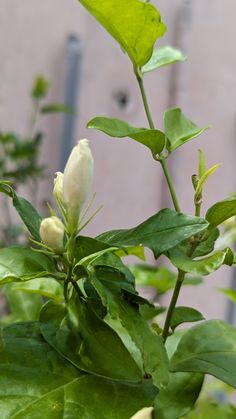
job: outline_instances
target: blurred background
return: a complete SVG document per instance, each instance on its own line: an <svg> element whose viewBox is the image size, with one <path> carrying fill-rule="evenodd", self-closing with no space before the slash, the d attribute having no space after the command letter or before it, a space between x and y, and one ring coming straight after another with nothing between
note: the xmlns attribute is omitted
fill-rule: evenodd
<svg viewBox="0 0 236 419"><path fill-rule="evenodd" d="M37 204L39 212L46 211L46 201L52 202L51 196L54 173L63 168L69 152L76 140L85 137L90 139L95 161L95 176L93 189L97 193L94 208L103 203L103 209L88 227L84 234L95 235L105 230L135 226L162 208L171 204L160 167L152 158L150 152L144 147L128 139L111 139L100 133L86 129L86 124L93 116L102 115L123 119L135 126L146 126L147 124L138 88L130 62L115 42L76 0L0 0L0 132L15 132L24 137L28 136L32 120L32 100L30 93L33 81L39 73L52 82L47 97L48 103L63 103L78 110L76 114L64 113L46 114L37 121L35 129L44 132L45 136L40 149L40 164L45 166L44 176L37 186ZM222 166L208 182L205 191L203 212L215 202L225 198L235 190L236 176L235 172L236 104L236 57L234 42L236 34L235 21L236 5L234 0L227 0L227 6L220 0L153 0L168 28L166 36L160 41L160 45L171 45L180 49L189 57L186 62L163 68L146 75L145 81L151 108L155 122L161 130L163 113L166 108L180 106L188 117L200 126L211 125L211 129L173 154L169 162L183 212L192 214L194 210L191 176L197 170L197 151L200 147L206 155L208 167L222 161ZM181 294L180 304L191 304L202 312L206 318L227 318L232 315L225 297L217 291L217 287L228 287L232 279L232 270L223 269L206 279L201 287L186 287ZM29 197L33 191L23 184L19 186L21 193Z"/></svg>

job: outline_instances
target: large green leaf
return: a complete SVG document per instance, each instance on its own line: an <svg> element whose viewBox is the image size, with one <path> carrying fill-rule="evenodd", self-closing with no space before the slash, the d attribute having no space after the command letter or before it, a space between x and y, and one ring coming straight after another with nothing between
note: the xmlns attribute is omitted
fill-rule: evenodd
<svg viewBox="0 0 236 419"><path fill-rule="evenodd" d="M137 128L133 127L126 122L118 119L114 119L105 117L96 117L87 123L87 127L99 130L112 137L120 138L129 137L146 146L150 149L154 157L161 153L165 145L165 134L159 130L153 129Z"/></svg>
<svg viewBox="0 0 236 419"><path fill-rule="evenodd" d="M148 219L146 221L134 228L126 230L114 230L106 232L98 236L97 239L114 246L136 246L141 245L150 248L154 253L155 257L178 244L189 237L198 233L204 230L208 227L208 223L204 220L198 217L193 217L173 211L169 209L164 209Z"/></svg>
<svg viewBox="0 0 236 419"><path fill-rule="evenodd" d="M220 320L210 320L202 323L192 328L186 332L180 341L176 351L171 359L170 370L174 372L199 372L212 375L221 380L236 388L236 329L232 326Z"/></svg>
<svg viewBox="0 0 236 419"><path fill-rule="evenodd" d="M171 373L169 383L166 388L162 389L161 390L155 400L155 419L176 419L185 416L194 405L198 397L201 390L203 379L203 375L194 373Z"/></svg>
<svg viewBox="0 0 236 419"><path fill-rule="evenodd" d="M38 253L29 248L14 246L15 247L0 248L0 284L8 283L10 282L27 281L34 278L41 277L55 277L59 275L55 267L54 261L47 256L41 253Z"/></svg>
<svg viewBox="0 0 236 419"><path fill-rule="evenodd" d="M223 264L231 266L233 262L233 254L231 250L227 248L221 251L216 251L212 254L203 258L197 259L192 259L182 252L181 247L177 247L168 251L168 255L172 263L179 269L185 272L198 275L208 275L213 272L220 268Z"/></svg>
<svg viewBox="0 0 236 419"><path fill-rule="evenodd" d="M165 25L161 22L161 16L157 9L146 1L138 0L79 0L82 5L92 14L128 54L136 68L142 66L151 58L154 44L159 37L163 36L166 29Z"/></svg>
<svg viewBox="0 0 236 419"><path fill-rule="evenodd" d="M166 111L164 117L165 133L168 139L167 148L170 151L172 151L183 145L185 143L194 138L198 136L205 131L209 127L199 128L183 114L180 108L173 108Z"/></svg>
<svg viewBox="0 0 236 419"><path fill-rule="evenodd" d="M168 381L168 358L163 344L161 338L150 329L148 324L139 312L138 305L129 302L116 286L117 276L116 272L110 275L110 281L104 280L106 277L104 267L102 272L101 268L95 272L91 277L91 281L94 287L101 298L103 303L112 319L119 320L140 352L142 357L144 371L152 376L154 382L158 387L162 387L166 385Z"/></svg>
<svg viewBox="0 0 236 419"><path fill-rule="evenodd" d="M86 372L105 377L122 380L137 381L142 380L142 373L136 364L118 336L108 325L98 318L86 302L81 299L76 298L74 302L71 301L68 310L61 305L56 304L52 302L48 302L43 308L40 315L40 324L41 331L46 341L50 344L62 355L79 368Z"/></svg>
<svg viewBox="0 0 236 419"><path fill-rule="evenodd" d="M151 59L142 67L142 73L145 73L167 65L182 61L184 61L188 58L178 49L174 48L170 46L163 46L156 49L154 49Z"/></svg>
<svg viewBox="0 0 236 419"><path fill-rule="evenodd" d="M208 210L206 214L206 219L209 221L210 225L215 227L222 223L231 217L236 215L236 197L232 197L234 198L230 198L223 201L218 202L208 209Z"/></svg>
<svg viewBox="0 0 236 419"><path fill-rule="evenodd" d="M104 419L129 419L137 410L152 404L158 390L148 380L138 383L119 382L89 375L84 375L56 352L53 348L44 341L38 327L38 323L26 323L12 326L4 329L0 337L1 351L0 367L1 371L0 383L0 410L2 419L37 419L43 415L46 419L86 418L101 419L101 414Z"/></svg>

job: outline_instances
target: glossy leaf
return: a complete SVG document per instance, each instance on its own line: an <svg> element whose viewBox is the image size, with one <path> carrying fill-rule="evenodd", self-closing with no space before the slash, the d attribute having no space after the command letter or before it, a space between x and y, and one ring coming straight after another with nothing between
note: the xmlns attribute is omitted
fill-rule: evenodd
<svg viewBox="0 0 236 419"><path fill-rule="evenodd" d="M168 209L164 209L136 227L128 230L114 230L106 232L98 236L97 240L107 243L114 246L137 246L139 245L150 248L154 253L155 257L181 242L189 237L206 229L208 225L206 221L200 218L188 216Z"/></svg>
<svg viewBox="0 0 236 419"><path fill-rule="evenodd" d="M232 197L234 198L230 198L223 201L218 202L208 209L207 213L206 214L206 219L209 221L210 225L215 227L219 225L231 217L236 215L236 197Z"/></svg>
<svg viewBox="0 0 236 419"><path fill-rule="evenodd" d="M170 381L166 388L162 389L161 390L155 400L154 406L155 408L155 418L160 419L176 419L185 416L190 410L194 405L200 393L203 381L203 375L194 373L171 373L170 376Z"/></svg>
<svg viewBox="0 0 236 419"><path fill-rule="evenodd" d="M51 345L62 355L79 368L86 372L105 377L121 380L137 381L142 378L142 373L136 364L118 336L107 324L98 318L86 302L81 299L76 298L74 302L70 301L69 311L67 312L66 308L52 302L48 302L43 308L40 315L40 324L41 331L46 341Z"/></svg>
<svg viewBox="0 0 236 419"><path fill-rule="evenodd" d="M168 140L167 147L168 151L172 151L183 145L183 144L196 137L203 133L209 127L199 128L190 120L183 114L180 108L173 108L166 111L164 117L165 134L166 134Z"/></svg>
<svg viewBox="0 0 236 419"><path fill-rule="evenodd" d="M4 329L0 337L1 349L1 356L0 363L2 384L0 388L0 404L1 418L6 419L10 418L21 419L29 418L36 419L42 414L48 419L55 419L68 417L73 418L86 418L100 419L102 414L104 419L109 419L114 416L118 419L128 419L140 408L152 405L158 390L151 384L150 379L144 382L132 383L108 380L90 375L85 375L63 358L50 346L44 341L38 327L38 323L26 323L12 326Z"/></svg>
<svg viewBox="0 0 236 419"><path fill-rule="evenodd" d="M154 49L151 59L142 67L142 73L144 73L149 72L161 67L178 62L184 61L188 58L178 49L174 48L170 46L163 46L156 49Z"/></svg>
<svg viewBox="0 0 236 419"><path fill-rule="evenodd" d="M137 128L133 127L126 122L118 119L113 119L105 117L97 117L88 122L87 127L99 130L110 136L114 137L119 138L129 137L146 146L150 149L154 157L161 153L165 145L165 134L158 130L153 129Z"/></svg>
<svg viewBox="0 0 236 419"><path fill-rule="evenodd" d="M191 307L187 307L179 306L174 309L173 315L171 320L171 324L170 324L173 331L178 325L179 325L183 323L190 322L194 322L198 321L205 320L205 319L201 313L197 310Z"/></svg>
<svg viewBox="0 0 236 419"><path fill-rule="evenodd" d="M135 67L143 66L150 58L152 54L154 43L165 33L166 27L161 21L161 16L157 9L152 5L141 0L100 0L99 2L96 0L79 0L80 2L100 23L120 45L124 51L128 54Z"/></svg>
<svg viewBox="0 0 236 419"><path fill-rule="evenodd" d="M57 272L54 263L50 258L43 254L34 252L31 248L18 247L16 246L14 247L0 248L0 283L2 284L11 282L26 281L35 278L40 277L57 276Z"/></svg>
<svg viewBox="0 0 236 419"><path fill-rule="evenodd" d="M235 373L236 367L236 329L232 326L220 320L209 320L211 321L206 321L192 328L186 332L180 341L176 351L171 359L170 370L174 372L199 372L212 375L235 388L236 386L236 377Z"/></svg>
<svg viewBox="0 0 236 419"><path fill-rule="evenodd" d="M45 278L36 278L26 282L19 282L13 285L13 289L17 291L22 291L23 298L29 294L32 296L30 298L35 295L39 295L57 301L55 302L60 302L64 300L63 291L63 286L56 279L44 277Z"/></svg>
<svg viewBox="0 0 236 419"><path fill-rule="evenodd" d="M182 252L180 248L176 247L177 248L171 249L168 253L169 257L172 263L179 269L185 272L202 276L208 275L213 272L220 268L223 264L231 266L233 262L233 254L231 250L227 248L221 251L216 251L209 256L199 259L192 259L187 256Z"/></svg>
<svg viewBox="0 0 236 419"><path fill-rule="evenodd" d="M168 381L168 360L163 343L160 337L152 331L147 323L140 314L137 305L131 304L127 301L124 295L122 296L119 290L114 284L117 279L115 271L110 281L104 281L102 272L95 271L95 275L91 276L91 281L98 294L100 295L103 305L107 308L108 312L113 319L119 320L128 333L132 340L139 350L142 356L144 371L152 376L154 384L158 387L162 387L166 385Z"/></svg>

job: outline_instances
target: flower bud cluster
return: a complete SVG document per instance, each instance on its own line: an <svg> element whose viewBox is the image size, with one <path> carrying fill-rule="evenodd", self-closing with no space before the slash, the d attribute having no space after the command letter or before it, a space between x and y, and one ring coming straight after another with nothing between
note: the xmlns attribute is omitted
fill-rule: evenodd
<svg viewBox="0 0 236 419"><path fill-rule="evenodd" d="M67 224L67 229L69 232L73 232L77 230L81 210L87 198L91 187L93 176L93 169L94 163L88 140L86 139L81 139L73 149L69 157L64 170L65 173L57 172L54 181L53 196L57 203L60 210L62 211ZM40 235L43 243L53 249L59 251L63 248L64 226L60 219L54 216L43 219L40 228Z"/></svg>

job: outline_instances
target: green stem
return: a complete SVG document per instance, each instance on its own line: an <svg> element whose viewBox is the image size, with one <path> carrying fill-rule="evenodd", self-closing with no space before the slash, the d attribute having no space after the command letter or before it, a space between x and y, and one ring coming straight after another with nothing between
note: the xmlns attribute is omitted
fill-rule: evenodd
<svg viewBox="0 0 236 419"><path fill-rule="evenodd" d="M195 204L195 216L196 216L200 217L201 213L201 203L197 203L199 204Z"/></svg>
<svg viewBox="0 0 236 419"><path fill-rule="evenodd" d="M174 207L177 212L180 212L180 208L174 186L173 181L170 174L167 163L165 159L164 159L160 161L160 162L166 179L171 197L173 202ZM152 118L151 113L148 102L144 86L143 79L136 71L136 76L139 86L141 93L144 106L146 115L151 129L155 129L155 126Z"/></svg>
<svg viewBox="0 0 236 419"><path fill-rule="evenodd" d="M167 312L167 316L166 317L163 331L162 336L164 342L165 342L169 334L169 332L171 321L175 307L177 302L181 287L185 277L185 272L184 272L180 270L178 272L178 276L174 290L169 307Z"/></svg>

